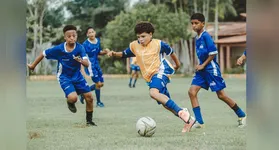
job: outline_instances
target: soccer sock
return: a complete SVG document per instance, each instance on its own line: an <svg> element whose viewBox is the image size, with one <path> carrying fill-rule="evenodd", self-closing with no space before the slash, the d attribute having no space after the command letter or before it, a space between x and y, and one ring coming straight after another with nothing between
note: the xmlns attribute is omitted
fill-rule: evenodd
<svg viewBox="0 0 279 150"><path fill-rule="evenodd" d="M169 108L173 110L178 114L179 111L182 110L173 100L169 99L166 103L165 105Z"/></svg>
<svg viewBox="0 0 279 150"><path fill-rule="evenodd" d="M93 111L91 112L86 111L86 121L88 122L92 122L93 115Z"/></svg>
<svg viewBox="0 0 279 150"><path fill-rule="evenodd" d="M193 111L195 115L196 120L201 124L204 124L201 113L200 106L196 106L198 107L194 107L193 110Z"/></svg>
<svg viewBox="0 0 279 150"><path fill-rule="evenodd" d="M132 78L131 76L129 83L130 86L132 83Z"/></svg>
<svg viewBox="0 0 279 150"><path fill-rule="evenodd" d="M245 117L246 115L241 109L241 107L240 109L236 103L233 107L231 107L239 118Z"/></svg>
<svg viewBox="0 0 279 150"><path fill-rule="evenodd" d="M91 87L90 85L90 90L93 91L95 90L95 85L94 83Z"/></svg>
<svg viewBox="0 0 279 150"><path fill-rule="evenodd" d="M137 79L137 77L134 81L133 86L135 86Z"/></svg>
<svg viewBox="0 0 279 150"><path fill-rule="evenodd" d="M100 102L100 89L95 89L95 91L97 102Z"/></svg>

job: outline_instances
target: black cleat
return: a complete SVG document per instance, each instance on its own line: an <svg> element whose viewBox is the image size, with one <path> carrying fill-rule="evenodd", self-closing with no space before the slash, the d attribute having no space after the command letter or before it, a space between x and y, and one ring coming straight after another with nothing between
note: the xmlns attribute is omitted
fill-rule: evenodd
<svg viewBox="0 0 279 150"><path fill-rule="evenodd" d="M69 110L73 113L76 113L77 111L76 107L74 103L67 102Z"/></svg>
<svg viewBox="0 0 279 150"><path fill-rule="evenodd" d="M132 88L132 85L130 84L127 85L131 88Z"/></svg>
<svg viewBox="0 0 279 150"><path fill-rule="evenodd" d="M88 127L89 126L98 126L92 121L90 121L86 123Z"/></svg>

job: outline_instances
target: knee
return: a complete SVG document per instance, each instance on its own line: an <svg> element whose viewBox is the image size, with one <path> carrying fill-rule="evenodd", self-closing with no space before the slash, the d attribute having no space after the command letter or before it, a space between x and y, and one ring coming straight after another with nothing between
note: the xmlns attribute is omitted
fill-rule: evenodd
<svg viewBox="0 0 279 150"><path fill-rule="evenodd" d="M93 103L93 97L91 93L90 92L85 94L84 95L85 99L87 103Z"/></svg>
<svg viewBox="0 0 279 150"><path fill-rule="evenodd" d="M189 89L188 92L189 97L196 97L197 96L197 92L195 90L191 89Z"/></svg>
<svg viewBox="0 0 279 150"><path fill-rule="evenodd" d="M96 84L96 86L99 90L102 86L103 87L104 84L100 82Z"/></svg>
<svg viewBox="0 0 279 150"><path fill-rule="evenodd" d="M226 98L227 96L226 95L221 93L222 94L217 94L218 98L221 100L227 99Z"/></svg>
<svg viewBox="0 0 279 150"><path fill-rule="evenodd" d="M77 95L68 95L67 100L71 103L76 103L78 99Z"/></svg>

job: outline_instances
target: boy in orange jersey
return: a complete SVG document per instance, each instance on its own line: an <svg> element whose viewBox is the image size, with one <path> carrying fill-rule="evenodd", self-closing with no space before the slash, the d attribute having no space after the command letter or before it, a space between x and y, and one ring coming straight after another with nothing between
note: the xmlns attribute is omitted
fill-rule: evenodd
<svg viewBox="0 0 279 150"><path fill-rule="evenodd" d="M143 77L149 85L149 93L152 98L158 102L158 104L162 104L166 109L170 111L174 114L182 119L185 123L184 128L183 126L182 132L189 132L193 125L197 121L188 113L187 109L183 109L178 106L171 98L166 85L170 82L169 76L173 74L180 66L180 62L170 46L164 42L160 40L156 39L152 39L153 34L155 30L153 26L150 22L141 22L136 25L134 29L137 36L138 40L131 42L129 48L128 48L122 52L117 52L111 51L107 53L109 57L110 56L125 58L130 57L136 57L137 63L140 67L141 72ZM174 68L164 57L165 54L170 56L175 63Z"/></svg>

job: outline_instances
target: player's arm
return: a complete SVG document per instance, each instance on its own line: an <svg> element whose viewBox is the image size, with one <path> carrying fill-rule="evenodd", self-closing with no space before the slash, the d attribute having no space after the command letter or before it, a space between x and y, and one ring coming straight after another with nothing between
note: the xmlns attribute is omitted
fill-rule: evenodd
<svg viewBox="0 0 279 150"><path fill-rule="evenodd" d="M44 57L43 52L42 52L38 55L40 56L37 56L34 62L30 64L27 64L27 65L30 70L34 70L35 68L41 61Z"/></svg>
<svg viewBox="0 0 279 150"><path fill-rule="evenodd" d="M74 56L73 54L73 59L74 59L80 63L85 67L88 67L89 65L88 57L87 57L84 46L81 46L80 51L80 56Z"/></svg>
<svg viewBox="0 0 279 150"><path fill-rule="evenodd" d="M203 70L215 57L218 53L217 49L214 43L214 42L210 36L211 35L208 35L203 37L205 41L206 47L208 51L208 57L204 62L203 64L199 65L196 66L196 71Z"/></svg>
<svg viewBox="0 0 279 150"><path fill-rule="evenodd" d="M98 55L106 55L109 51L110 53L110 50L106 48L107 49L103 49L105 50L100 51Z"/></svg>
<svg viewBox="0 0 279 150"><path fill-rule="evenodd" d="M241 57L239 57L237 61L237 65L242 65L244 60L246 60L246 50L245 50Z"/></svg>
<svg viewBox="0 0 279 150"><path fill-rule="evenodd" d="M119 52L111 51L106 54L110 57L115 57L122 58L135 57L135 56L132 52L130 48L128 48L122 52Z"/></svg>
<svg viewBox="0 0 279 150"><path fill-rule="evenodd" d="M73 59L74 59L80 63L85 67L88 67L89 66L89 62L87 57L85 56L82 58L78 56L74 56L73 54Z"/></svg>
<svg viewBox="0 0 279 150"><path fill-rule="evenodd" d="M174 69L177 70L181 65L181 64L177 56L174 52L172 48L166 43L162 41L161 42L161 49L160 53L164 53L170 56L174 62L175 64Z"/></svg>
<svg viewBox="0 0 279 150"><path fill-rule="evenodd" d="M128 74L129 74L131 70L130 67L130 57L126 58L126 65L127 63L126 68Z"/></svg>

